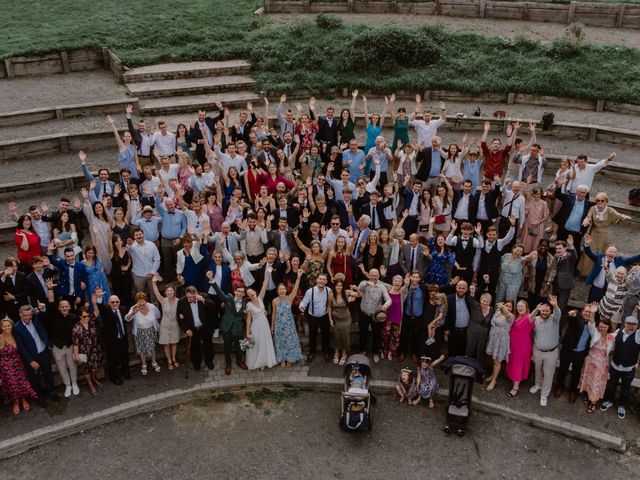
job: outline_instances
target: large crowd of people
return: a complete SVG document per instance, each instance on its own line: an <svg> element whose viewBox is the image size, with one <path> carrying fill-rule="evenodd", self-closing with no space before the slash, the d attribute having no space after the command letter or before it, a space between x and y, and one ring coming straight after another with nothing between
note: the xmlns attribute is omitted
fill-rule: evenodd
<svg viewBox="0 0 640 480"><path fill-rule="evenodd" d="M235 118L218 102L214 117L203 111L175 126L160 120L153 128L126 106L127 131L121 136L111 116L120 171L100 168L94 177L80 151L78 168L89 182L77 198L61 198L56 210L44 202L19 213L14 203L8 207L16 222L17 255L5 259L1 280L0 376L3 397L17 415L34 398L57 400L52 364L64 384L64 397L79 395L78 372L85 378L87 391L96 396L101 386L101 369L115 386L130 378L129 351L135 350L143 377L162 370L214 368L214 338L223 337L225 374L240 369L288 368L304 359L300 336L308 330L307 364L321 359L341 366L352 351L369 355L374 363L411 360L417 369L403 368L398 388L401 401L432 404L438 383L432 369L446 355L474 357L489 367L486 390L493 390L504 366L511 398L520 394L521 384L531 378L531 394L538 394L541 407L567 389L571 404L581 395L589 413L616 405L622 419L640 353L638 254L622 257L612 241L612 225L630 219L609 206L606 192L598 191L596 176L616 155L592 164L583 153L561 163L551 183L544 147L536 141L536 124L511 123L505 139L489 137L489 122L478 135L444 141L437 130L447 122L446 104L439 102L437 113L424 109L419 95L410 114L391 94L381 112L370 112L363 96L364 119L355 116L359 95L354 90L350 108L317 112L315 97L291 107L282 95L271 127L267 98L265 116L256 116L251 103ZM580 275L585 276L589 294L576 309L568 304ZM362 149L355 134L363 130L366 140ZM186 345L186 356L178 355L180 341ZM352 323L358 323L358 336L352 339ZM165 358L156 356L161 344ZM418 141L409 140L413 128Z"/></svg>

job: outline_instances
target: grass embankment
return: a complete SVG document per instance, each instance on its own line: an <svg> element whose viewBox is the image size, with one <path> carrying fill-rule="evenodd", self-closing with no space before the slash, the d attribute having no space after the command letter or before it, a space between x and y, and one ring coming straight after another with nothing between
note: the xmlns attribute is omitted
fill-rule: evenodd
<svg viewBox="0 0 640 480"><path fill-rule="evenodd" d="M256 0L193 0L184 5L154 0L137 0L124 8L117 0L50 0L38 2L40 7L25 9L17 2L6 5L2 17L0 51L2 57L72 48L109 46L128 66L174 61L213 60L244 58L251 61L258 89L272 91L321 90L339 86L372 90L384 93L400 90L418 91L430 89L442 89L472 92L513 92L595 99L601 98L636 103L640 97L640 50L631 48L580 45L561 39L548 46L522 38L512 40L452 32L436 26L400 27L380 27L357 24L344 24L334 16L322 16L320 22L295 22L289 25L270 24L267 18L253 17L252 12L262 3Z"/></svg>

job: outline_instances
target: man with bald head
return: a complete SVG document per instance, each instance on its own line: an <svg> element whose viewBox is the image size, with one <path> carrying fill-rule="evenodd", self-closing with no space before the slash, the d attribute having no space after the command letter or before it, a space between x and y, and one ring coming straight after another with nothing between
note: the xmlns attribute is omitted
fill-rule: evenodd
<svg viewBox="0 0 640 480"><path fill-rule="evenodd" d="M221 230L212 234L208 239L208 243L213 243L215 252L222 252L223 245L232 256L240 250L240 235L236 232L231 232L231 225L227 222L223 222L221 226Z"/></svg>
<svg viewBox="0 0 640 480"><path fill-rule="evenodd" d="M120 299L115 295L110 296L105 304L104 299L104 295L101 289L97 289L93 296L95 313L102 317L102 339L106 353L107 365L107 373L111 382L117 385L123 385L123 379L130 379L129 366L129 358L127 332L125 321L126 310L120 303Z"/></svg>
<svg viewBox="0 0 640 480"><path fill-rule="evenodd" d="M640 253L627 257L620 256L618 250L615 246L611 245L603 252L594 252L591 247L592 238L590 234L584 235L584 253L595 263L585 281L585 285L590 287L587 303L596 301L600 301L606 292L607 286L606 275L607 271L613 276L618 267L633 264L640 260Z"/></svg>
<svg viewBox="0 0 640 480"><path fill-rule="evenodd" d="M471 306L469 302L469 285L465 280L459 280L455 287L455 293L448 295L448 309L445 324L445 339L448 339L448 350L449 356L465 355L466 350L467 330L469 324L471 311Z"/></svg>

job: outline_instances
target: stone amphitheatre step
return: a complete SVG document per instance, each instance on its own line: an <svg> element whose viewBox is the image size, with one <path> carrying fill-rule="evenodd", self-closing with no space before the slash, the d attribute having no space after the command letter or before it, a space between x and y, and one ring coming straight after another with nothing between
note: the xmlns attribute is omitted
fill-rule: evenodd
<svg viewBox="0 0 640 480"><path fill-rule="evenodd" d="M140 82L154 80L162 80L186 78L195 78L225 75L244 74L249 73L251 67L248 62L242 60L218 61L213 61L174 63L152 65L131 69L124 73L124 79L125 83Z"/></svg>
<svg viewBox="0 0 640 480"><path fill-rule="evenodd" d="M143 115L158 115L184 113L192 114L200 109L206 109L210 110L215 107L214 102L220 102L227 108L244 107L248 101L255 102L260 98L253 92L249 91L239 91L237 92L225 92L213 95L194 95L140 100L140 108Z"/></svg>
<svg viewBox="0 0 640 480"><path fill-rule="evenodd" d="M172 96L195 95L251 89L255 81L247 76L241 76L223 76L152 81L132 83L127 85L131 94L132 95L141 99L145 99Z"/></svg>

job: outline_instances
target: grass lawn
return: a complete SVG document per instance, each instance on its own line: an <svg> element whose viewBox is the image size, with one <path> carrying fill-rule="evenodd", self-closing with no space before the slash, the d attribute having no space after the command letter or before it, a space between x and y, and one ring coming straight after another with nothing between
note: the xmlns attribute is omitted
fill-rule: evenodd
<svg viewBox="0 0 640 480"><path fill-rule="evenodd" d="M18 2L7 3L0 18L0 57L64 49L108 46L129 66L171 61L214 60L241 58L251 61L258 89L276 92L309 89L319 91L337 86L373 90L387 94L395 90L445 89L472 92L513 92L595 99L601 98L636 103L640 97L640 50L624 47L578 46L561 39L548 46L522 38L512 40L452 32L434 26L382 27L343 23L332 15L323 22L295 22L289 25L270 24L268 18L254 17L251 13L262 4L259 0L191 0L187 3L169 2L165 0L137 0L131 3L112 0L41 0L32 2L36 7L26 9Z"/></svg>

